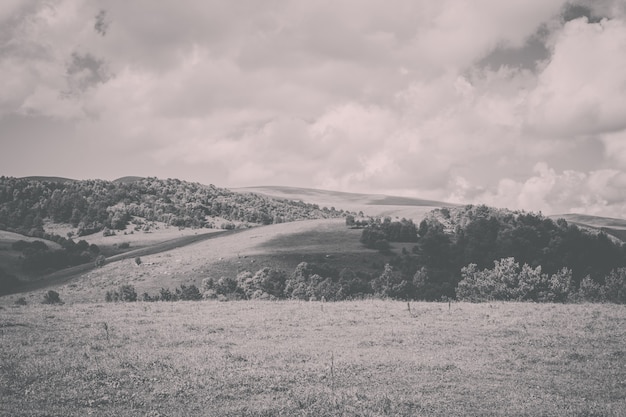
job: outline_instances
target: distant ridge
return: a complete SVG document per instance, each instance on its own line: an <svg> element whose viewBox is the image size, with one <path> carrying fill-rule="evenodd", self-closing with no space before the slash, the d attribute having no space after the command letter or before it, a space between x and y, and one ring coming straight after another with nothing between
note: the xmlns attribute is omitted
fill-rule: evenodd
<svg viewBox="0 0 626 417"><path fill-rule="evenodd" d="M115 183L119 183L126 184L135 182L143 180L146 177L132 176L126 176L114 180L111 182Z"/></svg>
<svg viewBox="0 0 626 417"><path fill-rule="evenodd" d="M256 186L231 189L236 192L260 194L272 198L300 201L311 204L316 204L322 207L339 208L357 213L361 212L366 216L392 217L413 219L415 221L420 221L426 213L436 208L453 208L459 205L444 202L408 197L392 196L380 194L368 194L284 186Z"/></svg>
<svg viewBox="0 0 626 417"><path fill-rule="evenodd" d="M300 197L304 196L317 197L331 197L343 201L361 202L370 205L418 206L443 207L453 207L457 206L456 204L410 197L391 196L380 194L373 194L357 193L306 188L283 186L256 186L254 187L246 187L233 189L232 191L260 193L278 197L279 193L281 198L289 198L289 196Z"/></svg>
<svg viewBox="0 0 626 417"><path fill-rule="evenodd" d="M47 176L29 176L27 177L23 177L19 178L22 179L30 181L52 182L66 183L64 182L75 182L79 180L61 177Z"/></svg>
<svg viewBox="0 0 626 417"><path fill-rule="evenodd" d="M572 224L582 227L594 230L598 230L617 238L626 243L626 220L614 218L572 213L568 213L566 214L550 215L548 217L554 220L563 219Z"/></svg>

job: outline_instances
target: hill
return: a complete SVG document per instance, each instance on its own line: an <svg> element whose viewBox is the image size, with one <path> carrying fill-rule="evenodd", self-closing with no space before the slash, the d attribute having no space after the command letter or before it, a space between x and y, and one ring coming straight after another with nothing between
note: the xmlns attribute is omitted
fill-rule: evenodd
<svg viewBox="0 0 626 417"><path fill-rule="evenodd" d="M73 182L77 181L78 180L67 178L62 177L46 176L27 176L29 177L25 177L19 178L27 181L48 182L58 183Z"/></svg>
<svg viewBox="0 0 626 417"><path fill-rule="evenodd" d="M549 217L555 220L560 218L564 219L569 223L574 224L592 231L601 231L623 242L626 242L626 220L614 218L596 216L573 213L553 215L549 216Z"/></svg>
<svg viewBox="0 0 626 417"><path fill-rule="evenodd" d="M302 262L314 263L327 271L339 271L346 267L353 268L354 272L369 275L378 273L393 253L384 254L365 247L358 241L362 230L347 228L343 219L318 219L271 225L238 231L168 251L145 256L141 255L142 265L137 265L131 257L115 262L106 263L103 267L80 272L73 277L53 286L69 302L103 301L105 293L124 284L133 284L140 295L143 291L154 295L162 288L173 289L181 284L201 286L203 279L210 278L217 280L221 277L235 278L242 270L254 273L265 267L285 271L288 275ZM39 298L42 287L20 295L29 298ZM399 253L401 245L394 249Z"/></svg>
<svg viewBox="0 0 626 417"><path fill-rule="evenodd" d="M221 227L213 222L215 218L237 223L268 224L307 219L341 217L344 212L332 209L320 209L317 205L270 198L248 193L235 193L227 189L172 179L143 178L121 179L116 182L97 180L58 182L0 177L0 230L7 230L29 235L43 234L43 221L48 218L55 223L69 224L78 229L78 235L85 235L105 229L124 229L134 217L146 222L158 221L175 227ZM224 227L236 227L236 223Z"/></svg>
<svg viewBox="0 0 626 417"><path fill-rule="evenodd" d="M0 176L0 229L38 238L53 240L61 245L61 250L31 247L25 248L20 257L4 257L8 259L21 259L22 269L32 278L65 267L92 262L99 256L112 256L131 248L144 247L171 239L180 234L197 233L194 229L212 230L244 228L308 219L340 218L346 214L340 210L321 208L317 205L270 198L249 193L236 193L224 188L172 179L126 177L115 182L99 180L71 181L51 181L49 177L12 178ZM177 233L178 229L187 229L187 232ZM11 265L5 265L10 270L16 269Z"/></svg>
<svg viewBox="0 0 626 417"><path fill-rule="evenodd" d="M131 183L143 180L144 178L145 177L131 176L124 176L126 177L121 177L114 180L112 181L115 183Z"/></svg>
<svg viewBox="0 0 626 417"><path fill-rule="evenodd" d="M252 192L270 197L297 201L329 207L334 207L357 213L362 212L365 216L395 217L402 218L421 219L426 213L434 208L445 207L456 207L457 205L445 202L406 197L391 196L379 194L371 194L353 193L306 188L275 186L258 186L254 187L235 188L233 191L245 193Z"/></svg>

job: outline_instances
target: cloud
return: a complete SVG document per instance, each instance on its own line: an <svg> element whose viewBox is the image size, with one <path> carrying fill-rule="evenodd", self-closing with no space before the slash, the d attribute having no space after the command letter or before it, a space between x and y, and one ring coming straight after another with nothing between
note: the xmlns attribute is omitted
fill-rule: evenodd
<svg viewBox="0 0 626 417"><path fill-rule="evenodd" d="M537 88L530 94L529 128L544 134L566 137L606 133L623 130L626 126L626 74L623 70L626 66L626 20L603 20L598 23L589 23L585 17L566 23L562 31L555 37L552 56L545 69L539 75Z"/></svg>
<svg viewBox="0 0 626 417"><path fill-rule="evenodd" d="M500 180L496 189L474 193L469 200L475 203L485 203L497 206L537 211L541 211L545 214L563 214L572 212L621 218L626 217L626 173L619 170L607 169L584 172L569 170L558 172L551 168L543 161L534 166L534 175L522 181L517 181L507 178ZM460 179L456 183L457 191L450 197L459 196L467 200L468 195L465 191L469 186Z"/></svg>
<svg viewBox="0 0 626 417"><path fill-rule="evenodd" d="M58 119L73 126L77 141L102 153L103 160L131 154L128 170L135 172L133 161L144 170L140 175L189 175L192 180L230 186L270 183L340 189L347 191L388 192L422 197L477 202L481 198L495 205L548 210L572 209L619 212L621 174L626 158L626 75L626 19L622 0L585 1L541 0L502 2L491 0L397 1L391 5L372 0L293 2L284 0L228 2L187 0L183 2L53 0L3 3L0 14L0 75L6 82L0 100L0 120L19 114L36 123ZM64 130L50 131L45 140L58 144L59 149L77 149Z"/></svg>

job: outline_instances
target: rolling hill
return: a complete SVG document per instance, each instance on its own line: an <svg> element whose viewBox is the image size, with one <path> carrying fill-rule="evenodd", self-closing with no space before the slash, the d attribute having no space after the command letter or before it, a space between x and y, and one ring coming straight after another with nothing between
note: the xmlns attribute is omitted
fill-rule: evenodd
<svg viewBox="0 0 626 417"><path fill-rule="evenodd" d="M295 187L273 186L258 186L254 187L234 188L233 191L243 193L253 193L275 198L297 201L356 212L362 212L367 216L386 216L402 218L410 218L418 222L429 211L435 208L448 207L454 207L458 205L444 202L407 197L403 197L375 194L354 193Z"/></svg>
<svg viewBox="0 0 626 417"><path fill-rule="evenodd" d="M569 223L588 229L591 231L602 231L611 236L618 239L623 242L626 242L626 220L621 219L573 213L568 213L548 216L555 221L560 218L564 219Z"/></svg>
<svg viewBox="0 0 626 417"><path fill-rule="evenodd" d="M66 301L101 301L105 293L123 284L133 284L139 292L153 293L161 288L174 288L182 284L200 286L204 278L235 277L241 271L255 272L266 266L291 273L300 262L316 263L337 271L347 266L356 272L372 276L379 275L385 264L392 261L393 256L414 251L415 243L392 243L390 252L381 252L367 248L358 241L363 230L347 228L343 215L348 212L361 213L367 216L385 216L411 219L418 225L433 209L442 208L441 213L464 211L462 207L448 203L423 199L375 194L365 194L292 187L259 186L229 190L176 180L159 180L151 178L125 177L113 182L98 181L66 183L65 187L77 196L82 188L93 189L103 196L112 189L116 198L101 200L112 204L104 212L110 220L120 211L134 210L125 229L119 229L113 237L99 232L80 236L90 245L97 245L109 261L103 268L94 269L91 265L49 276L40 283L34 284L27 297L39 297L43 288L55 288L64 294ZM226 221L266 209L272 224L211 236L199 236L218 230L178 226L161 220L187 217L191 211L175 211L180 207L209 208L211 213L225 215L218 221ZM626 220L572 214L550 216L554 219L563 218L570 223L588 229L603 230L614 235L626 234ZM45 219L45 227L64 235L79 230L74 226L52 223ZM146 223L141 213L154 215L150 230L141 229ZM295 214L291 222L274 221L285 214L285 209ZM48 210L60 210L67 201L59 200L57 206L52 199ZM203 211L194 210L200 221L217 218L202 215ZM143 259L141 265L137 265L132 258L135 254ZM147 190L154 197L146 198L142 193ZM151 211L151 207L170 212L163 212ZM118 250L123 244L127 253ZM218 198L217 206L211 196ZM78 200L68 199L68 204Z"/></svg>

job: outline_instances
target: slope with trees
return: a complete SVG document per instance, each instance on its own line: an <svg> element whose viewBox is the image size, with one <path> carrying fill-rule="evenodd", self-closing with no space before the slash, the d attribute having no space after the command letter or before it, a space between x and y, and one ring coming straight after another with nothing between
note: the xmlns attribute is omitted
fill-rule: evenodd
<svg viewBox="0 0 626 417"><path fill-rule="evenodd" d="M318 205L286 200L278 200L253 194L236 193L226 189L173 179L144 178L133 181L112 182L100 180L70 181L60 182L0 177L0 229L13 231L32 236L43 234L44 219L49 219L56 223L66 223L78 228L80 236L105 229L123 229L134 216L150 221L159 221L177 227L205 227L210 225L212 217L255 224L271 224L306 219L340 217L344 212L333 209L320 209Z"/></svg>

